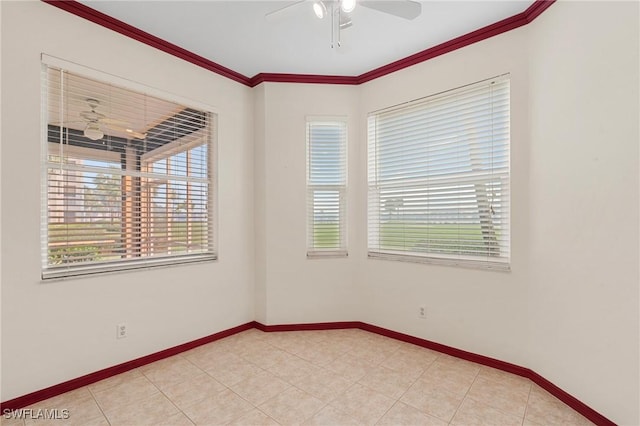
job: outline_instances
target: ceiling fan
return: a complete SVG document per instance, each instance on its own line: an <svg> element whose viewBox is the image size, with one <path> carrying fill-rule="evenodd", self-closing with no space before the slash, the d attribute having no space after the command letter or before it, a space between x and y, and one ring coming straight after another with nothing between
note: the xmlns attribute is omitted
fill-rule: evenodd
<svg viewBox="0 0 640 426"><path fill-rule="evenodd" d="M86 125L83 133L86 138L93 140L98 140L104 137L103 127L126 133L137 139L145 139L147 134L143 133L137 132L128 127L130 124L125 121L110 118L103 114L96 111L100 104L99 100L92 98L87 98L86 101L91 111L83 111L79 113L80 117L86 122Z"/></svg>
<svg viewBox="0 0 640 426"><path fill-rule="evenodd" d="M418 1L408 0L305 0L299 0L266 14L265 19L270 20L282 14L286 11L305 5L310 5L315 15L319 19L323 19L328 15L331 20L331 48L339 48L341 44L340 31L353 25L351 15L358 5L409 20L413 20L421 14L422 5Z"/></svg>

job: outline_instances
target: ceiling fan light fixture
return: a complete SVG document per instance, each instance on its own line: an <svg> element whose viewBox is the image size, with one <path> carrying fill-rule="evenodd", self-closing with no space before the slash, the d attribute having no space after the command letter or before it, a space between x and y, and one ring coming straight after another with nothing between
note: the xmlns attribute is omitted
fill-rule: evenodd
<svg viewBox="0 0 640 426"><path fill-rule="evenodd" d="M319 19L323 19L326 14L327 10L325 4L321 1L315 1L313 4L313 10L315 14Z"/></svg>
<svg viewBox="0 0 640 426"><path fill-rule="evenodd" d="M98 124L99 123L91 122L87 124L87 126L84 131L84 136L91 140L98 140L104 137L104 133L103 132L100 128Z"/></svg>
<svg viewBox="0 0 640 426"><path fill-rule="evenodd" d="M341 0L340 2L340 6L343 12L348 13L350 13L354 10L356 6L356 0Z"/></svg>

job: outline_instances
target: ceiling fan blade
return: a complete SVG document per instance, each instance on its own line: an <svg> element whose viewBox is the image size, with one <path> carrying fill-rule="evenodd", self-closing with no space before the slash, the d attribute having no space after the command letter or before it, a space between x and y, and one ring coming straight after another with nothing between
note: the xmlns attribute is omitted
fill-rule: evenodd
<svg viewBox="0 0 640 426"><path fill-rule="evenodd" d="M361 0L358 4L371 9L403 18L409 20L413 20L421 14L422 6L420 2L409 0L392 0L388 1L380 0Z"/></svg>
<svg viewBox="0 0 640 426"><path fill-rule="evenodd" d="M306 2L306 0L298 0L286 5L285 6L270 12L265 15L265 19L268 21L272 21L285 16L296 7Z"/></svg>
<svg viewBox="0 0 640 426"><path fill-rule="evenodd" d="M78 124L82 123L86 124L87 122L88 121L81 120L78 120L74 121L60 121L47 123L50 125L59 126L63 126L71 124Z"/></svg>
<svg viewBox="0 0 640 426"><path fill-rule="evenodd" d="M101 123L105 125L107 128L125 133L137 139L145 139L146 137L146 133L142 133L134 131L131 129L125 126L121 126L117 124L113 123L108 123L104 121L101 120ZM112 120L115 121L119 121L117 120Z"/></svg>
<svg viewBox="0 0 640 426"><path fill-rule="evenodd" d="M126 121L122 120L115 119L107 117L105 117L98 120L99 122L109 126L113 125L114 126L126 127L130 125L130 123Z"/></svg>

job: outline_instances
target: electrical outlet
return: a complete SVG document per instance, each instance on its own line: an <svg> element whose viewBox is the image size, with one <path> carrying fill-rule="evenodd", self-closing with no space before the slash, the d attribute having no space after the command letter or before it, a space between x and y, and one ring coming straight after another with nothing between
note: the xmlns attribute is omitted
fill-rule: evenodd
<svg viewBox="0 0 640 426"><path fill-rule="evenodd" d="M122 323L117 325L117 338L119 339L127 337L127 328L126 324Z"/></svg>
<svg viewBox="0 0 640 426"><path fill-rule="evenodd" d="M426 319L426 308L424 305L420 305L422 306L419 306L418 317L421 319Z"/></svg>

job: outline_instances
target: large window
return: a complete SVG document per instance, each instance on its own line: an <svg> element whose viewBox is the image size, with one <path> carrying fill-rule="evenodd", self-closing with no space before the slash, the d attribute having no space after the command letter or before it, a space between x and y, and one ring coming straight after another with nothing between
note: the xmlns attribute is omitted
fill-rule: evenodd
<svg viewBox="0 0 640 426"><path fill-rule="evenodd" d="M337 120L309 119L307 123L307 201L308 228L307 235L307 255L311 257L327 255L332 256L342 256L347 255L345 214L346 206L346 182L347 178L346 167L346 122Z"/></svg>
<svg viewBox="0 0 640 426"><path fill-rule="evenodd" d="M508 76L503 76L369 114L368 121L368 236L369 256L401 260L430 262L504 269L508 269L510 256L509 195L510 96Z"/></svg>
<svg viewBox="0 0 640 426"><path fill-rule="evenodd" d="M212 152L214 146L215 114L73 73L54 66L44 66L44 114L47 126L44 130L42 234L43 279L215 259Z"/></svg>

